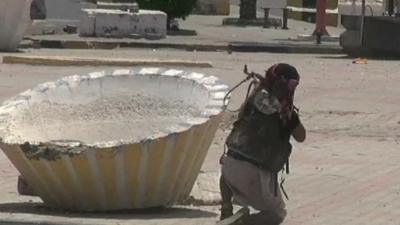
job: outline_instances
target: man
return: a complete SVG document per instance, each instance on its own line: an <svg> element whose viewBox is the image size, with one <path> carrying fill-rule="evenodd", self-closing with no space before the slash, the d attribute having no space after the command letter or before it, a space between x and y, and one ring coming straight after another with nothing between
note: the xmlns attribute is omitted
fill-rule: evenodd
<svg viewBox="0 0 400 225"><path fill-rule="evenodd" d="M287 64L280 63L269 68L264 79L262 80L242 106L239 117L227 139L226 144L228 148L227 154L221 158L222 174L220 181L220 186L222 198L221 220L218 224L278 225L283 221L286 215L285 205L278 183L278 174L285 166L288 171L288 161L292 148L289 137L293 136L296 141L301 142L305 141L306 133L293 104L295 90L300 80L300 76L295 68ZM232 200L245 207L233 216ZM257 209L259 213L248 215L248 206Z"/></svg>

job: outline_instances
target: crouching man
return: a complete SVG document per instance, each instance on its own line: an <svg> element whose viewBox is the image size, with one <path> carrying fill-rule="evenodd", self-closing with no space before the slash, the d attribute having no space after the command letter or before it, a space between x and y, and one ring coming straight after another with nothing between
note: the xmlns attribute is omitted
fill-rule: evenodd
<svg viewBox="0 0 400 225"><path fill-rule="evenodd" d="M226 143L228 150L221 160L222 174L220 181L220 188L222 197L221 220L218 224L228 225L233 224L256 225L277 225L283 222L286 215L285 205L278 179L278 173L285 168L289 170L289 157L293 148L289 138L293 137L297 142L303 142L306 137L306 131L299 118L298 113L293 104L295 89L299 83L300 77L296 69L292 66L282 63L275 65L268 69L265 77L250 95L242 106L239 117L227 139ZM244 207L235 214L233 214L232 200ZM259 211L258 213L250 215L247 206Z"/></svg>

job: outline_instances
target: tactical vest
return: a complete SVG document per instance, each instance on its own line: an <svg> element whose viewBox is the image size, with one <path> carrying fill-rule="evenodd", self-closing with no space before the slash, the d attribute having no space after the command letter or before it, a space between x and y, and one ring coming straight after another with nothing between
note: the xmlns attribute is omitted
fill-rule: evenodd
<svg viewBox="0 0 400 225"><path fill-rule="evenodd" d="M276 173L283 169L288 160L291 153L292 147L290 143L290 131L284 125L278 112L274 112L266 113L266 110L261 111L254 103L254 99L249 99L248 103L245 106L243 114L240 117L234 124L233 128L227 139L226 144L229 150L240 156L259 167L270 171Z"/></svg>

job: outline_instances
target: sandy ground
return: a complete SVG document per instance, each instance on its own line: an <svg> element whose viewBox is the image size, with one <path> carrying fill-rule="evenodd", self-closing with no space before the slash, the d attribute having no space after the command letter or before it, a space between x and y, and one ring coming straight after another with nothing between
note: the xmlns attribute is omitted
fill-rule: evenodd
<svg viewBox="0 0 400 225"><path fill-rule="evenodd" d="M242 70L244 64L248 64L250 69L261 73L275 62L287 62L297 67L301 76L301 83L298 89L295 102L300 109L300 116L308 131L308 138L305 144L296 144L291 160L291 172L285 184L290 200L286 202L289 214L285 224L291 225L306 224L329 224L399 224L400 212L400 167L398 163L400 134L400 87L400 65L398 61L368 60L368 64L362 65L352 64L352 59L341 56L299 55L239 53L160 51L129 50L122 49L113 51L99 50L94 51L66 50L31 50L26 54L44 55L85 56L131 58L188 59L213 62L214 68L190 68L190 69L219 77L232 87L243 78ZM0 64L0 100L4 100L35 84L73 74L105 69L101 67L49 67ZM223 143L235 115L228 113L216 136L202 169L206 173L215 173L219 171L218 159L222 152ZM1 202L23 201L16 197L15 190L9 178L6 185L2 180L0 187L7 194L2 195ZM244 85L233 94L230 109L236 109L243 100L246 88ZM5 173L0 173L2 177L13 177L16 173L8 168ZM203 220L208 224L213 224L217 218L215 213L207 220ZM217 214L217 207L207 208ZM216 182L211 190L217 194ZM0 216L4 211L0 203Z"/></svg>

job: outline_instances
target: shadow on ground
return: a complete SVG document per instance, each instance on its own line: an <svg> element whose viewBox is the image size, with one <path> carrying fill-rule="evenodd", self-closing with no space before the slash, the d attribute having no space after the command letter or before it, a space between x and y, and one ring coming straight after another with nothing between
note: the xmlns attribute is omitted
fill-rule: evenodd
<svg viewBox="0 0 400 225"><path fill-rule="evenodd" d="M180 30L169 30L167 33L167 35L172 36L196 36L197 34L198 33L194 30L182 29L178 29Z"/></svg>
<svg viewBox="0 0 400 225"><path fill-rule="evenodd" d="M331 56L333 55L329 55L327 56L317 56L317 58L324 59L349 59L351 60L355 58L347 55L337 55Z"/></svg>
<svg viewBox="0 0 400 225"><path fill-rule="evenodd" d="M176 219L209 218L215 217L218 215L216 213L208 211L198 209L182 207L161 208L154 208L135 210L122 210L104 213L82 213L70 211L59 210L48 208L44 204L40 203L34 203L27 202L23 203L4 203L0 204L0 213L25 214L29 214L49 216L56 216L72 218L82 218L105 219L122 219L120 220L129 219Z"/></svg>
<svg viewBox="0 0 400 225"><path fill-rule="evenodd" d="M382 61L398 61L400 58L400 56L396 57L397 56L392 56L388 55L382 56L378 55L374 56L359 56L343 55L340 55L336 56L318 56L318 58L325 59L348 59L353 60L357 58L361 58L369 60Z"/></svg>

